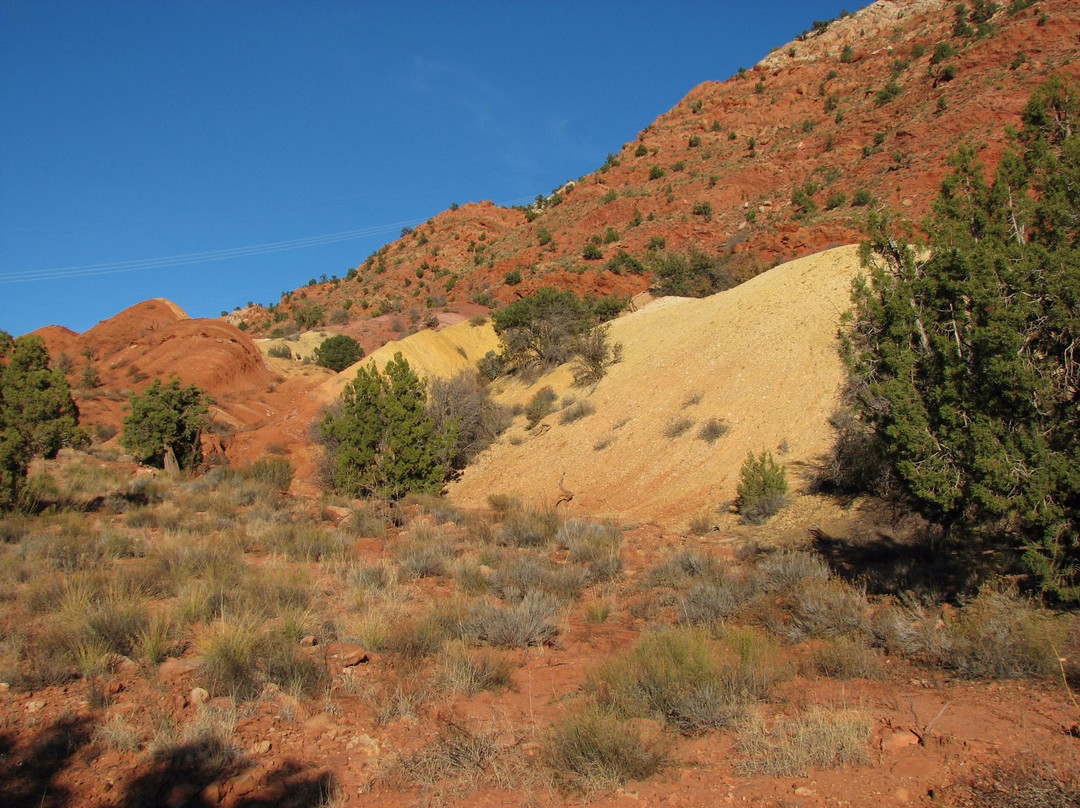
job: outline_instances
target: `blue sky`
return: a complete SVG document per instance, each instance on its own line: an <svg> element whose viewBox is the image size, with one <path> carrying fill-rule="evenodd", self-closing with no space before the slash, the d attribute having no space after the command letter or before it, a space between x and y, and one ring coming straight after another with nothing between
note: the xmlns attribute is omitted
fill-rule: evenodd
<svg viewBox="0 0 1080 808"><path fill-rule="evenodd" d="M213 316L249 301L267 303L319 274L343 274L407 226L426 220L453 202L521 203L590 171L703 80L723 80L821 20L858 5L820 0L741 2L383 2L147 2L4 0L0 5L0 328L16 335L53 322L80 331L142 299L167 296L194 316Z"/></svg>

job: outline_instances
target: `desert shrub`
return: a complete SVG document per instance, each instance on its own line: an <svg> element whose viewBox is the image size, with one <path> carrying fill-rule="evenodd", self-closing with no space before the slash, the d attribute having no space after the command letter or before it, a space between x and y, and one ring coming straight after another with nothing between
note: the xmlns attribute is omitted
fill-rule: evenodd
<svg viewBox="0 0 1080 808"><path fill-rule="evenodd" d="M641 274L645 272L645 267L642 262L630 255L626 250L620 249L615 255L606 262L605 269L617 275L621 275L625 272L629 274Z"/></svg>
<svg viewBox="0 0 1080 808"><path fill-rule="evenodd" d="M873 201L873 197L870 191L866 189L859 189L854 194L852 198L851 206L865 206L870 205Z"/></svg>
<svg viewBox="0 0 1080 808"><path fill-rule="evenodd" d="M524 410L530 430L545 417L554 411L557 395L550 386L546 386L535 392Z"/></svg>
<svg viewBox="0 0 1080 808"><path fill-rule="evenodd" d="M529 592L520 601L504 606L497 606L484 603L473 606L468 616L466 626L469 635L491 646L507 648L520 648L548 644L560 633L556 620L558 609L557 600L537 592Z"/></svg>
<svg viewBox="0 0 1080 808"><path fill-rule="evenodd" d="M462 611L458 604L439 604L431 607L422 614L400 620L391 626L384 644L384 649L396 652L409 659L419 659L433 655L441 649L448 641L459 638L466 633L469 616Z"/></svg>
<svg viewBox="0 0 1080 808"><path fill-rule="evenodd" d="M291 463L285 458L272 458L264 457L256 460L238 472L241 477L271 486L277 491L287 491L291 483L295 471Z"/></svg>
<svg viewBox="0 0 1080 808"><path fill-rule="evenodd" d="M773 459L771 452L763 451L757 458L751 452L742 465L737 490L739 498L739 510L745 521L754 524L762 524L781 509L785 503L788 487L785 469Z"/></svg>
<svg viewBox="0 0 1080 808"><path fill-rule="evenodd" d="M495 692L509 688L515 667L513 660L503 652L488 648L470 649L464 642L454 641L446 645L440 653L437 679L446 690L471 694L486 691Z"/></svg>
<svg viewBox="0 0 1080 808"><path fill-rule="evenodd" d="M396 500L413 491L436 493L443 488L450 469L445 459L456 438L454 424L439 426L426 409L427 395L423 384L399 352L381 372L374 366L359 369L355 379L344 389L338 407L326 413L317 430L319 438L326 448L334 487L343 493L376 495Z"/></svg>
<svg viewBox="0 0 1080 808"><path fill-rule="evenodd" d="M412 754L401 758L385 777L389 783L416 785L430 787L441 781L452 778L477 778L489 771L499 752L493 733L474 731L451 721L444 726L430 743Z"/></svg>
<svg viewBox="0 0 1080 808"><path fill-rule="evenodd" d="M730 569L707 580L694 582L680 598L678 606L681 619L692 625L717 625L752 605L758 599L760 592L752 579Z"/></svg>
<svg viewBox="0 0 1080 808"><path fill-rule="evenodd" d="M805 578L789 592L788 599L789 622L786 628L787 636L794 641L800 641L808 637L829 637L858 634L868 629L868 605L864 591L835 578L822 579Z"/></svg>
<svg viewBox="0 0 1080 808"><path fill-rule="evenodd" d="M1028 676L1045 676L1059 671L1059 653L1067 634L1066 624L1048 611L1010 589L986 584L975 598L964 603L954 618L946 622L943 631L922 635L931 641L928 651L933 662L968 678L1012 678Z"/></svg>
<svg viewBox="0 0 1080 808"><path fill-rule="evenodd" d="M396 554L402 575L404 579L444 576L448 573L448 564L456 552L455 546L450 541L412 540L399 547Z"/></svg>
<svg viewBox="0 0 1080 808"><path fill-rule="evenodd" d="M725 420L715 417L711 417L702 423L697 432L697 438L705 441L710 444L714 443L720 438L726 435L730 430L730 426Z"/></svg>
<svg viewBox="0 0 1080 808"><path fill-rule="evenodd" d="M806 776L810 768L822 769L863 764L869 760L868 745L871 728L869 721L860 713L850 710L829 710L822 708L814 708L795 718L782 718L770 726L759 716L755 715L741 727L736 747L746 758L740 762L740 768L748 774L763 774L782 777Z"/></svg>
<svg viewBox="0 0 1080 808"><path fill-rule="evenodd" d="M841 191L832 194L827 198L825 206L827 210L833 210L847 204L847 194Z"/></svg>
<svg viewBox="0 0 1080 808"><path fill-rule="evenodd" d="M665 422L661 430L662 435L666 438L671 439L677 438L692 428L694 422L693 418L681 416L674 416Z"/></svg>
<svg viewBox="0 0 1080 808"><path fill-rule="evenodd" d="M548 546L555 537L560 526L559 516L553 508L527 508L511 511L500 525L498 536L498 543L523 548L536 548Z"/></svg>
<svg viewBox="0 0 1080 808"><path fill-rule="evenodd" d="M209 426L209 400L205 391L193 385L181 386L180 379L173 375L165 386L156 378L141 396L133 394L128 407L129 413L123 418L123 431L119 444L138 461L163 468L170 454L180 469L191 469L202 460L200 440L203 430Z"/></svg>
<svg viewBox="0 0 1080 808"><path fill-rule="evenodd" d="M132 656L138 636L149 626L148 599L110 588L103 597L95 599L79 609L78 616L73 615L81 625L80 633L86 641L100 645L106 652L123 656Z"/></svg>
<svg viewBox="0 0 1080 808"><path fill-rule="evenodd" d="M875 678L881 671L879 659L863 640L848 636L840 636L829 640L813 650L810 662L813 671L827 677L843 679L862 678Z"/></svg>
<svg viewBox="0 0 1080 808"><path fill-rule="evenodd" d="M434 379L430 382L427 408L430 415L434 418L437 430L449 434L451 424L456 424L453 443L448 446L444 462L457 472L462 469L493 442L510 425L512 418L510 411L492 400L487 386L483 384L477 374L469 371L464 371L448 379Z"/></svg>
<svg viewBox="0 0 1080 808"><path fill-rule="evenodd" d="M267 351L267 355L273 358L278 358L292 360L293 356L291 349L286 345L282 343L278 343L269 347Z"/></svg>
<svg viewBox="0 0 1080 808"><path fill-rule="evenodd" d="M684 587L690 579L711 579L723 575L723 569L714 557L687 550L683 550L662 561L649 571L648 579L651 586L665 586L675 588Z"/></svg>
<svg viewBox="0 0 1080 808"><path fill-rule="evenodd" d="M0 331L0 512L11 510L23 502L24 484L31 459L35 457L53 458L63 445L80 445L86 442L86 436L78 426L79 413L70 393L70 388L62 370L49 368L50 357L44 341L35 334L13 339L6 332Z"/></svg>
<svg viewBox="0 0 1080 808"><path fill-rule="evenodd" d="M152 761L173 771L223 771L242 760L244 755L237 742L234 731L237 718L235 710L205 706L190 720L178 728L169 718L159 719L154 728L154 734L147 745L147 750Z"/></svg>
<svg viewBox="0 0 1080 808"><path fill-rule="evenodd" d="M342 535L327 530L318 524L310 522L300 522L273 526L264 534L262 541L267 551L281 553L293 560L311 562L338 556L344 551L345 540Z"/></svg>
<svg viewBox="0 0 1080 808"><path fill-rule="evenodd" d="M758 585L766 592L786 591L791 589L805 581L822 582L828 580L831 574L827 563L818 555L809 552L788 550L769 553L756 563L753 574L758 581Z"/></svg>
<svg viewBox="0 0 1080 808"><path fill-rule="evenodd" d="M567 425L595 413L595 407L591 402L584 400L572 402L561 411L559 417L559 423L563 425Z"/></svg>
<svg viewBox="0 0 1080 808"><path fill-rule="evenodd" d="M263 683L259 661L266 643L261 618L251 614L236 614L227 618L220 618L206 628L197 639L196 644L200 652L197 676L211 694L217 696L230 696L239 701L250 699L257 695Z"/></svg>
<svg viewBox="0 0 1080 808"><path fill-rule="evenodd" d="M313 357L316 364L330 369L336 372L340 372L359 361L364 355L364 351L357 340L350 336L342 334L329 337L320 343L314 352Z"/></svg>
<svg viewBox="0 0 1080 808"><path fill-rule="evenodd" d="M584 245L582 256L584 260L599 260L603 258L603 252L600 246L590 241Z"/></svg>
<svg viewBox="0 0 1080 808"><path fill-rule="evenodd" d="M818 488L833 489L842 492L865 492L881 497L889 497L895 491L895 482L880 440L871 427L859 418L851 408L843 407L833 414L830 421L835 431L835 439L816 482Z"/></svg>
<svg viewBox="0 0 1080 808"><path fill-rule="evenodd" d="M504 345L504 351L509 360L519 368L531 365L550 367L565 362L574 354L574 342L594 325L588 302L572 291L544 287L502 308L493 314L493 326Z"/></svg>
<svg viewBox="0 0 1080 808"><path fill-rule="evenodd" d="M598 522L576 519L569 519L560 528L556 538L558 545L569 550L569 558L573 563L588 565L590 581L606 580L618 574L623 567L619 554L623 538L621 530L614 524L607 522Z"/></svg>
<svg viewBox="0 0 1080 808"><path fill-rule="evenodd" d="M571 367L574 386L582 387L596 384L606 375L607 369L610 365L618 363L622 357L622 343L611 343L609 336L609 326L602 324L595 327L579 339Z"/></svg>
<svg viewBox="0 0 1080 808"><path fill-rule="evenodd" d="M490 349L483 357L478 360L476 364L478 373L484 378L490 381L505 373L507 369L507 361L505 356Z"/></svg>
<svg viewBox="0 0 1080 808"><path fill-rule="evenodd" d="M1075 769L1060 769L1034 751L1025 753L1007 760L998 760L980 766L972 780L965 789L968 800L965 804L974 805L980 808L1013 808L1018 805L1027 808L1073 808L1080 803L1080 778Z"/></svg>
<svg viewBox="0 0 1080 808"><path fill-rule="evenodd" d="M583 790L610 788L631 780L645 780L661 770L667 761L667 746L661 738L646 739L628 723L595 708L576 711L550 731L541 742L542 759L556 777L561 779L566 785Z"/></svg>
<svg viewBox="0 0 1080 808"><path fill-rule="evenodd" d="M673 629L644 635L631 650L604 662L587 678L586 688L595 695L598 702L622 716L657 717L670 723L681 731L693 733L730 725L742 714L746 703L767 693L770 682L764 677L749 675L743 668L745 664L760 668L762 655L751 650L752 642L743 642L743 652L724 659L704 632L693 629ZM751 689L747 685L759 678L763 686Z"/></svg>
<svg viewBox="0 0 1080 808"><path fill-rule="evenodd" d="M654 284L658 294L697 297L704 297L737 285L740 281L731 260L720 256L712 256L703 251L692 249L688 253L654 252L648 262L654 274Z"/></svg>
<svg viewBox="0 0 1080 808"><path fill-rule="evenodd" d="M493 571L488 579L490 591L505 600L513 602L519 601L536 592L559 601L571 601L579 597L588 582L588 575L584 567L573 565L559 566L531 555L520 555Z"/></svg>

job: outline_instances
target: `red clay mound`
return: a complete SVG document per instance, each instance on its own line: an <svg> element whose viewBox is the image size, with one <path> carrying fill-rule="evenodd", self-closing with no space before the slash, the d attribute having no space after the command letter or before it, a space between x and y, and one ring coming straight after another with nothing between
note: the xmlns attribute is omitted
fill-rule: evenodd
<svg viewBox="0 0 1080 808"><path fill-rule="evenodd" d="M277 413L272 391L278 380L249 336L232 325L217 319L190 319L185 312L169 300L155 299L137 304L80 334L53 325L35 332L45 340L56 362L65 362L84 425L119 428L123 415L123 406L131 393L140 391L157 378L166 379L172 375L207 390L215 401L214 420L234 428L249 428L266 422Z"/></svg>

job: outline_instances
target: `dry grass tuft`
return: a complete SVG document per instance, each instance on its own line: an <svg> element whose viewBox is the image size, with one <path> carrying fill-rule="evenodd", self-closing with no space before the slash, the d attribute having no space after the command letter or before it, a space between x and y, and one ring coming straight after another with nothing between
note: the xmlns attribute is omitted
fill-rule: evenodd
<svg viewBox="0 0 1080 808"><path fill-rule="evenodd" d="M568 787L587 792L611 788L633 780L644 780L658 773L667 762L668 747L664 740L646 738L629 723L593 707L576 712L550 730L541 743L542 758L557 779Z"/></svg>
<svg viewBox="0 0 1080 808"><path fill-rule="evenodd" d="M816 707L795 718L782 718L770 727L760 715L753 715L741 728L737 742L738 751L747 757L738 765L744 773L786 777L806 776L811 768L823 769L864 764L869 761L868 744L871 729L869 719L853 710L832 710Z"/></svg>

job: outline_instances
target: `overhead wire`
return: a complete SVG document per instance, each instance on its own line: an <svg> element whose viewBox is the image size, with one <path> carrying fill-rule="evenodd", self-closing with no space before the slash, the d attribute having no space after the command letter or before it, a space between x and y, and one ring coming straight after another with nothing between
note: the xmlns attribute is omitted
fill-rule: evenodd
<svg viewBox="0 0 1080 808"><path fill-rule="evenodd" d="M60 280L139 271L227 260L237 258L264 255L338 243L382 234L421 223L423 218L394 223L378 225L352 230L247 246L165 256L153 258L39 269L0 272L0 284ZM531 201L527 199L520 199L502 204L507 207Z"/></svg>

